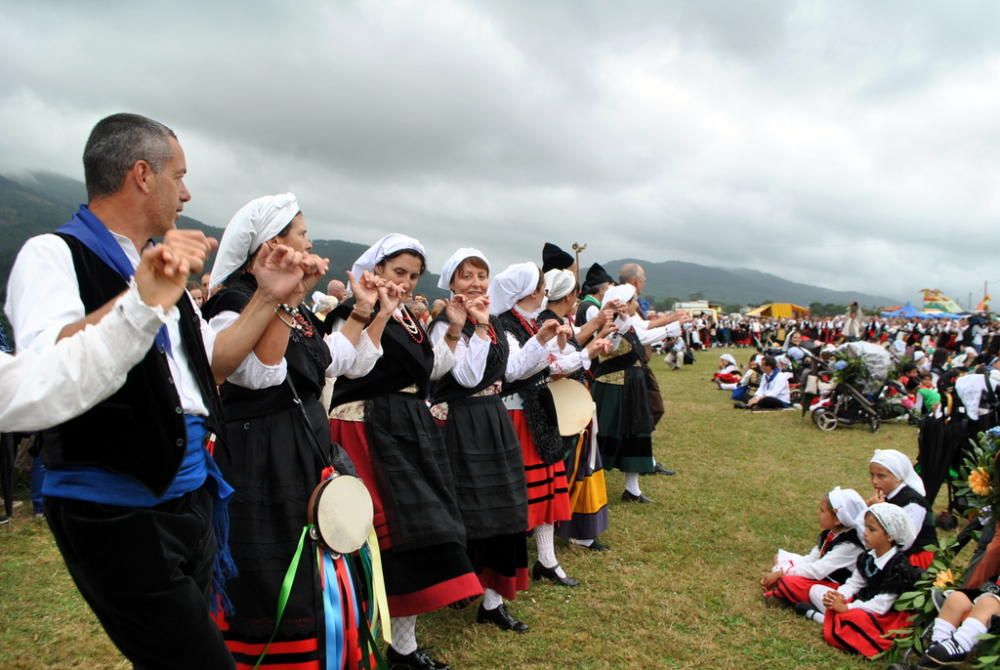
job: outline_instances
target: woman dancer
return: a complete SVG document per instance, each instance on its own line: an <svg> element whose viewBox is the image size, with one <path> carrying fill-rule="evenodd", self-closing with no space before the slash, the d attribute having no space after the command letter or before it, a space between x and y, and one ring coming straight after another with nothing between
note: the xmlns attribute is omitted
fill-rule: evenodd
<svg viewBox="0 0 1000 670"><path fill-rule="evenodd" d="M321 472L331 461L340 473L354 470L342 452L330 442L325 412L318 399L326 378L373 365L378 355L373 342L379 339L383 324L374 324L365 336L356 320L325 340L318 320L301 301L325 269L318 267L314 274L304 279L287 304L279 305L263 314L269 321L259 342L219 389L226 417L225 440L219 440L213 456L236 491L230 506L231 522L230 547L240 575L227 586L234 613L217 619L239 668L251 668L272 634L281 584L306 520L307 499L313 487L320 482ZM294 194L258 197L240 209L225 228L212 277L212 287L223 287L202 309L213 330L223 332L259 297L254 264L260 249L283 245L308 255L311 248L305 221ZM323 622L321 599L314 585L313 553L304 551L281 623L261 667L280 664L282 668L316 668L322 657L322 645L318 644L318 622ZM360 309L370 309L376 294L369 286L351 281Z"/></svg>
<svg viewBox="0 0 1000 670"><path fill-rule="evenodd" d="M354 264L354 275L373 272L384 288L395 287L395 297L383 290L372 312L356 307L350 318L366 323L371 319L388 319L381 341L383 355L371 371L360 378L339 378L332 395L331 436L349 453L374 500L375 518L392 621L392 644L387 651L389 663L395 669L440 670L448 667L418 648L415 634L416 616L482 594L482 589L464 548L466 536L444 439L425 402L431 380L440 379L455 363L454 351L466 319L463 310L453 307L446 337L435 346L405 306L425 268L425 251L416 239L391 233L369 248Z"/></svg>

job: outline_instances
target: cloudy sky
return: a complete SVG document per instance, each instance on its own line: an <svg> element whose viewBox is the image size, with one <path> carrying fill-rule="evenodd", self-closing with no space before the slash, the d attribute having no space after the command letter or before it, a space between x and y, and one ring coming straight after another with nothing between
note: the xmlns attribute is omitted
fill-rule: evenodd
<svg viewBox="0 0 1000 670"><path fill-rule="evenodd" d="M0 2L0 173L45 169L83 179L79 156L93 122L115 111L141 112L173 127L186 150L193 198L186 213L220 226L246 201L264 193L292 190L299 196L313 236L369 243L388 231L407 232L425 242L434 269L458 246L478 246L498 264L538 258L542 241L588 243L584 262L627 256L752 267L798 281L915 299L923 286L939 286L963 301L987 280L1000 286L1000 264L995 262L1000 193L1000 3L691 1L435 2L427 0L262 2Z"/></svg>

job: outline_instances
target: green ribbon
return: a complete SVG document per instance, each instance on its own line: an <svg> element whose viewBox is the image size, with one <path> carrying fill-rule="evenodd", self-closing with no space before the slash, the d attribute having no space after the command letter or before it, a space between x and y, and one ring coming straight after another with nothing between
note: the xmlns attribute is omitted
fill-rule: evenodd
<svg viewBox="0 0 1000 670"><path fill-rule="evenodd" d="M305 543L306 536L312 525L306 525L303 529L295 553L287 570L279 592L276 620L273 632L253 668L257 670L263 661L278 632L298 568Z"/></svg>

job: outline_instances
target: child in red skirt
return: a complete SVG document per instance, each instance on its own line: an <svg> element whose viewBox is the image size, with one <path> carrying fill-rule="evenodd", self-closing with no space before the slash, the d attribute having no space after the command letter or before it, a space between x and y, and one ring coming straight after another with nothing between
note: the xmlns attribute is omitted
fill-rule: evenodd
<svg viewBox="0 0 1000 670"><path fill-rule="evenodd" d="M835 590L821 585L810 587L809 602L796 607L805 616L823 625L824 639L833 646L871 658L887 650L893 643L891 631L905 629L911 617L910 613L895 611L893 607L898 596L913 589L920 572L908 560L902 549L912 543L916 532L908 515L900 507L887 503L875 503L864 515L864 541L869 550L858 557L856 568L847 582Z"/></svg>
<svg viewBox="0 0 1000 670"><path fill-rule="evenodd" d="M852 489L843 489L836 487L819 501L819 524L821 531L815 547L807 554L803 556L779 549L771 572L763 576L760 582L765 596L777 598L794 605L808 600L809 588L818 584L832 588L836 588L847 581L864 547L855 525L867 506L861 495Z"/></svg>

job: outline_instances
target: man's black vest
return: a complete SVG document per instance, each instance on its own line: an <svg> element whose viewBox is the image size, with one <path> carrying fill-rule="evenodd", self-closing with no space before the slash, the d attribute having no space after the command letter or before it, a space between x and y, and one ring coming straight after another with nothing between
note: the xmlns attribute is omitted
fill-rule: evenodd
<svg viewBox="0 0 1000 670"><path fill-rule="evenodd" d="M175 477L185 454L187 442L185 417L165 353L154 344L141 362L130 370L121 389L86 413L42 434L42 457L47 468L57 469L73 466L95 466L134 477L158 496L165 492ZM87 314L100 308L127 288L125 280L75 237L57 233L70 249L79 286L80 296ZM181 342L172 342L172 348L182 347L189 361L203 399L210 413L209 428L216 431L222 419L221 407L201 335L200 319L187 296L178 301Z"/></svg>

